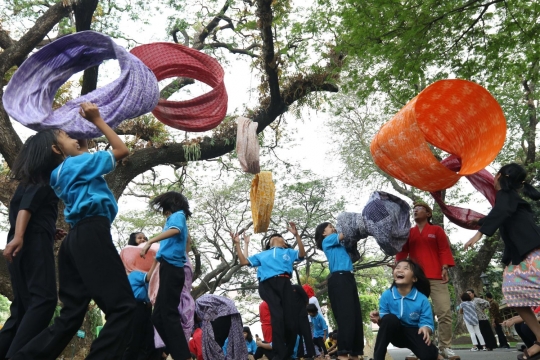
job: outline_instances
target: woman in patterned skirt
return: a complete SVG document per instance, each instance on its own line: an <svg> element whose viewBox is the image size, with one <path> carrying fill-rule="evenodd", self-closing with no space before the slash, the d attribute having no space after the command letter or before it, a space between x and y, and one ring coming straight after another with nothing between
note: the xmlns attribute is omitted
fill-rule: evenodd
<svg viewBox="0 0 540 360"><path fill-rule="evenodd" d="M533 200L540 200L540 192L526 181L527 171L518 164L512 163L502 167L495 177L494 186L497 191L495 205L487 216L477 222L481 227L477 233L464 246L465 250L477 242L483 235L492 236L498 228L505 245L502 260L505 266L502 290L508 306L513 307L530 327L536 337L535 344L518 356L518 360L533 360L540 359L540 325L531 309L540 305L540 228L534 221L533 212L529 203L521 198L518 192L522 192L526 196Z"/></svg>

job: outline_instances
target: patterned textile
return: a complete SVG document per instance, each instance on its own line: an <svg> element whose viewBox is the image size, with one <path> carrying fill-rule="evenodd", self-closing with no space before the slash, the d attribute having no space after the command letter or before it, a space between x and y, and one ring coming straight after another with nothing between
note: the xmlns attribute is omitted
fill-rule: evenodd
<svg viewBox="0 0 540 360"><path fill-rule="evenodd" d="M159 97L158 82L153 73L138 59L116 43L108 36L92 31L84 31L65 36L45 46L26 60L15 73L6 88L3 98L3 104L9 115L22 124L36 131L52 128L60 128L74 138L90 138L102 135L98 128L80 116L79 111L81 102L92 102L98 105L102 116L106 123L113 128L117 127L122 121L148 113L157 105ZM72 75L91 67L96 66L109 59L118 59L121 71L119 78L110 83L87 94L68 102L63 106L53 111L52 106L56 92Z"/></svg>
<svg viewBox="0 0 540 360"><path fill-rule="evenodd" d="M450 221L459 226L467 229L476 230L481 227L478 225L468 225L467 222L471 220L478 220L486 216L473 210L450 205L446 205L442 198L442 194L441 190L436 192L431 192L431 194L440 207L443 213ZM481 194L485 196L492 206L495 204L496 191L493 184L494 180L494 176L486 170L484 169L472 175L467 175L466 178L470 181L474 188L478 190ZM461 161L456 155L452 155L440 162L449 169L458 172L461 167Z"/></svg>
<svg viewBox="0 0 540 360"><path fill-rule="evenodd" d="M248 355L246 343L243 334L243 328L241 316L236 307L233 301L225 297L209 294L205 294L196 300L196 310L197 314L202 321L203 341L203 356L205 359L220 360L231 360L246 359ZM217 343L214 339L214 333L211 322L220 317L231 315L231 327L229 332L227 348L226 347L227 355L224 355L222 348Z"/></svg>
<svg viewBox="0 0 540 360"><path fill-rule="evenodd" d="M187 343L189 340L193 331L195 307L195 302L191 295L193 272L191 262L188 256L185 266L184 267L185 279L183 288L180 297L180 301L178 309L180 313L180 319ZM160 265L158 261L149 283L149 297L152 304L154 305L159 287L159 269ZM156 348L162 347L166 346L156 330L154 330L154 341Z"/></svg>
<svg viewBox="0 0 540 360"><path fill-rule="evenodd" d="M345 247L353 263L361 259L357 246L358 241L368 237L369 235L366 228L362 214L349 212L343 212L338 215L336 225L336 229L338 233L342 233L344 236L342 243Z"/></svg>
<svg viewBox="0 0 540 360"><path fill-rule="evenodd" d="M462 310L463 308L463 315L465 323L469 325L477 325L479 324L478 317L475 304L471 301L464 301L459 305Z"/></svg>
<svg viewBox="0 0 540 360"><path fill-rule="evenodd" d="M405 201L396 196L380 191L374 191L371 195L369 200L362 212L363 220L369 235L373 236L385 254L392 256L401 251L408 238L411 226L410 219L410 207ZM350 252L348 247L347 251Z"/></svg>
<svg viewBox="0 0 540 360"><path fill-rule="evenodd" d="M433 192L452 187L462 176L473 174L483 169L493 161L503 146L506 135L506 123L503 111L497 101L486 89L475 83L465 80L453 79L437 81L426 88L408 103L387 123L383 126L373 139L370 150L375 163L384 171L393 177L422 190ZM459 157L463 163L458 173L448 169L435 158L429 144Z"/></svg>
<svg viewBox="0 0 540 360"><path fill-rule="evenodd" d="M477 316L478 320L480 321L485 320L489 320L488 317L485 312L486 309L489 309L489 302L483 299L475 297L472 301L474 303Z"/></svg>
<svg viewBox="0 0 540 360"><path fill-rule="evenodd" d="M535 307L540 306L540 248L530 252L525 260L518 265L508 265L505 269L503 275L503 282L502 289L504 297L509 307Z"/></svg>
<svg viewBox="0 0 540 360"><path fill-rule="evenodd" d="M221 123L227 113L228 98L224 82L224 71L218 61L201 51L178 44L167 42L160 42L137 46L130 51L152 70L159 81L176 76L189 78L201 81L210 86L212 90L195 98L184 101L173 101L161 98L152 113L158 120L171 127L185 131L201 132L213 129Z"/></svg>
<svg viewBox="0 0 540 360"><path fill-rule="evenodd" d="M259 157L260 147L257 135L257 131L258 123L252 122L251 120L244 117L239 117L237 120L237 143L236 149L239 161L243 171L253 174L256 174L260 172Z"/></svg>
<svg viewBox="0 0 540 360"><path fill-rule="evenodd" d="M272 173L268 171L263 171L258 174L257 173L252 181L250 193L251 209L254 229L254 233L259 233L266 232L269 226L275 197L275 186L272 180Z"/></svg>
<svg viewBox="0 0 540 360"><path fill-rule="evenodd" d="M503 318L501 316L499 308L499 304L494 300L491 300L493 301L490 301L490 307L489 311L492 318L492 320L494 320L496 324L499 324L503 322Z"/></svg>

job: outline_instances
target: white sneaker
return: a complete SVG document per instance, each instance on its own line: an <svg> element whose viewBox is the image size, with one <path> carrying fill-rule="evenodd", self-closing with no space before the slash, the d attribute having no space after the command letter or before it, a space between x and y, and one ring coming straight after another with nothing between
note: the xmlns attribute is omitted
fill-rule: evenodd
<svg viewBox="0 0 540 360"><path fill-rule="evenodd" d="M469 350L473 352L477 352L480 350L476 347L474 347Z"/></svg>
<svg viewBox="0 0 540 360"><path fill-rule="evenodd" d="M453 350L449 348L446 348L442 350L441 353L442 356L447 359L455 359L460 358Z"/></svg>

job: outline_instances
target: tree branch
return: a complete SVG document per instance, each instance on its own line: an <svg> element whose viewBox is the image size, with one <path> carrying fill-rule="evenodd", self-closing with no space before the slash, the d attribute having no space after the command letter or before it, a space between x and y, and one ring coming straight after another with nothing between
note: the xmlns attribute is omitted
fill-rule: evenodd
<svg viewBox="0 0 540 360"><path fill-rule="evenodd" d="M215 42L205 45L214 48L224 48L226 49L230 52L234 54L242 54L247 55L253 58L258 58L259 56L251 51L249 51L255 48L260 48L260 45L256 44L255 43L244 49L238 48L234 48L233 45L225 43L219 42Z"/></svg>
<svg viewBox="0 0 540 360"><path fill-rule="evenodd" d="M13 45L15 42L9 35L8 31L0 29L0 48L5 49L6 49Z"/></svg>
<svg viewBox="0 0 540 360"><path fill-rule="evenodd" d="M274 50L273 32L272 31L273 15L271 7L273 0L256 0L257 6L256 14L259 20L258 24L260 28L261 37L263 42L262 49L262 59L264 63L264 70L267 76L270 95L270 106L275 107L279 107L283 102L281 97L278 72L277 59Z"/></svg>
<svg viewBox="0 0 540 360"><path fill-rule="evenodd" d="M203 29L194 39L193 48L198 50L202 50L204 48L204 44L206 39L219 24L219 23L223 18L224 15L228 9L231 2L231 0L226 0L224 5L219 12Z"/></svg>
<svg viewBox="0 0 540 360"><path fill-rule="evenodd" d="M169 84L163 88L160 92L160 98L165 99L167 99L179 90L188 85L195 83L194 79L182 77L178 77L175 79Z"/></svg>

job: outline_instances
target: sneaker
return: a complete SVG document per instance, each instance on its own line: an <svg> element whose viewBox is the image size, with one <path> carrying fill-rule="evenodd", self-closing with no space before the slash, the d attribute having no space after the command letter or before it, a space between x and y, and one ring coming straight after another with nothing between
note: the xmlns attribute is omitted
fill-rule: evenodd
<svg viewBox="0 0 540 360"><path fill-rule="evenodd" d="M487 348L484 346L482 350L485 351L487 351Z"/></svg>
<svg viewBox="0 0 540 360"><path fill-rule="evenodd" d="M474 347L469 350L473 352L477 352L480 350L476 347Z"/></svg>
<svg viewBox="0 0 540 360"><path fill-rule="evenodd" d="M449 348L446 348L442 350L441 353L442 354L444 358L451 359L458 359L460 358L453 350Z"/></svg>

